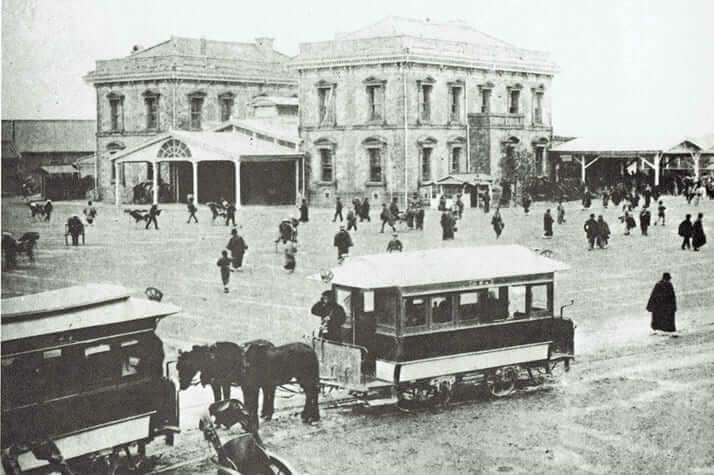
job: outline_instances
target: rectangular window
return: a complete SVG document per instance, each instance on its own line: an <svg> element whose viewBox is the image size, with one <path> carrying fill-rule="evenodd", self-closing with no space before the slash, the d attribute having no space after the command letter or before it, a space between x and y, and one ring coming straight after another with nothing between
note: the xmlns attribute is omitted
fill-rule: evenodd
<svg viewBox="0 0 714 475"><path fill-rule="evenodd" d="M461 121L461 107L462 87L451 87L449 96L450 104L450 121Z"/></svg>
<svg viewBox="0 0 714 475"><path fill-rule="evenodd" d="M542 107L543 93L536 93L534 99L534 114L533 118L534 124L542 124L543 122L542 111Z"/></svg>
<svg viewBox="0 0 714 475"><path fill-rule="evenodd" d="M318 103L319 125L334 125L335 120L334 107L334 87L320 87L318 90Z"/></svg>
<svg viewBox="0 0 714 475"><path fill-rule="evenodd" d="M535 157L535 171L536 175L540 176L545 174L543 168L544 164L543 155L544 147L535 147L534 151Z"/></svg>
<svg viewBox="0 0 714 475"><path fill-rule="evenodd" d="M461 147L453 147L451 151L451 158L450 163L451 173L460 173L461 155L462 150Z"/></svg>
<svg viewBox="0 0 714 475"><path fill-rule="evenodd" d="M375 308L374 310L375 314L375 319L378 325L382 325L390 327L395 327L395 317L398 307L398 301L396 295L391 291L382 289L378 289L374 291L375 293L375 302L374 300Z"/></svg>
<svg viewBox="0 0 714 475"><path fill-rule="evenodd" d="M510 103L509 108L509 113L514 114L519 114L519 108L520 90L516 89L511 89L509 96Z"/></svg>
<svg viewBox="0 0 714 475"><path fill-rule="evenodd" d="M112 131L119 131L121 126L121 102L118 98L110 101L110 119L111 123L110 126Z"/></svg>
<svg viewBox="0 0 714 475"><path fill-rule="evenodd" d="M221 121L224 122L229 121L232 114L233 100L227 99L221 99Z"/></svg>
<svg viewBox="0 0 714 475"><path fill-rule="evenodd" d="M369 120L383 120L384 91L384 87L380 85L367 86L369 114Z"/></svg>
<svg viewBox="0 0 714 475"><path fill-rule="evenodd" d="M145 97L146 113L146 128L151 130L158 128L158 97Z"/></svg>
<svg viewBox="0 0 714 475"><path fill-rule="evenodd" d="M377 148L368 148L369 159L370 173L369 177L371 182L382 182L382 167L381 150Z"/></svg>
<svg viewBox="0 0 714 475"><path fill-rule="evenodd" d="M420 119L423 121L431 121L431 103L432 85L421 85L421 92L420 115Z"/></svg>
<svg viewBox="0 0 714 475"><path fill-rule="evenodd" d="M321 181L326 182L333 182L333 173L332 154L329 149L320 149L320 157Z"/></svg>
<svg viewBox="0 0 714 475"><path fill-rule="evenodd" d="M458 296L458 305L456 306L458 318L461 321L474 322L481 318L483 314L483 310L487 297L487 290L478 290L478 291L463 293Z"/></svg>
<svg viewBox="0 0 714 475"><path fill-rule="evenodd" d="M422 181L426 181L431 180L431 160L432 148L422 148L422 154L421 173Z"/></svg>
<svg viewBox="0 0 714 475"><path fill-rule="evenodd" d="M491 89L482 89L481 93L482 99L481 109L481 113L490 113L490 105L491 93Z"/></svg>
<svg viewBox="0 0 714 475"><path fill-rule="evenodd" d="M202 112L203 98L191 98L190 107L190 125L192 129L201 129Z"/></svg>
<svg viewBox="0 0 714 475"><path fill-rule="evenodd" d="M414 297L405 299L405 327L414 327L426 325L427 303L429 303L425 297Z"/></svg>
<svg viewBox="0 0 714 475"><path fill-rule="evenodd" d="M486 290L485 299L483 306L483 315L480 319L481 322L490 322L490 321L506 319L509 315L509 298L508 287L494 287Z"/></svg>
<svg viewBox="0 0 714 475"><path fill-rule="evenodd" d="M432 296L430 300L431 302L431 320L433 324L440 324L447 323L452 321L452 301L451 296Z"/></svg>

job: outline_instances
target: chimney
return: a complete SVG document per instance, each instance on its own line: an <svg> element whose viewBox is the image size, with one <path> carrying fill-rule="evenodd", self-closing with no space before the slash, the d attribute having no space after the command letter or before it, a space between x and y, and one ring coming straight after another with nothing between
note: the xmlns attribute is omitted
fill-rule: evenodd
<svg viewBox="0 0 714 475"><path fill-rule="evenodd" d="M207 41L205 37L201 37L200 40L200 55L205 56L207 55Z"/></svg>
<svg viewBox="0 0 714 475"><path fill-rule="evenodd" d="M273 50L273 44L274 38L264 37L259 37L255 39L256 43L256 44L261 51L266 52L272 52Z"/></svg>

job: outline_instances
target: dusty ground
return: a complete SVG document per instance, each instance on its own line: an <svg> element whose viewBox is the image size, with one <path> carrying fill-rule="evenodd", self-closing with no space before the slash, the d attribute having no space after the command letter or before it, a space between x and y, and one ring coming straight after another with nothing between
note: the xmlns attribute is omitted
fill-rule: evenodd
<svg viewBox="0 0 714 475"><path fill-rule="evenodd" d="M266 444L304 473L459 473L463 472L610 473L714 473L714 295L714 254L708 245L699 253L679 251L675 227L685 212L697 212L680 198L668 198L668 226L650 228L650 236L623 236L613 208L603 211L614 233L609 250L587 252L582 227L587 214L574 203L567 204L567 225L556 226L554 240L541 239L544 204L537 204L526 218L520 208L503 212L506 226L501 242L553 249L554 257L573 266L559 278L556 294L561 304L576 301L565 313L576 321L576 364L558 382L496 401L480 395L449 407L408 415L389 407L357 412L347 409L324 410L321 424L304 427L295 416L284 415L260 429ZM161 231L145 231L112 207L100 207L98 223L87 230L87 246L67 249L62 236L65 218L81 209L79 204L58 203L51 225L31 221L27 208L18 201L3 200L2 229L17 234L34 229L42 234L36 263L2 274L2 297L46 290L84 282L115 282L132 288L138 294L150 284L163 290L166 301L180 305L184 312L159 324L170 358L178 348L219 340L244 341L262 336L278 343L298 340L315 329L318 322L307 311L324 286L305 277L335 263L335 252L330 243L337 226L329 222L330 210L312 210L310 224L301 227L297 271L293 276L281 273L282 255L276 254L272 243L279 219L294 210L256 207L242 210L238 218L249 247L245 272L234 275L230 294L223 295L215 262L229 236L226 226L210 225L207 209L200 209L200 225L186 225L184 208L167 206L160 218ZM676 339L648 335L648 317L644 309L651 287L664 270L672 273L680 310L676 318L683 335ZM210 399L207 391L197 389L181 398L186 432L163 458L165 464L196 459L208 453L194 428L195 415ZM496 242L487 215L468 209L453 246ZM382 251L388 239L374 221L354 234L354 255ZM429 213L424 233L410 232L401 235L407 249L441 246L437 214ZM208 465L197 463L178 469L175 473L213 473ZM714 219L714 202L700 205L706 219ZM282 405L300 404L296 397ZM602 212L598 202L592 211Z"/></svg>

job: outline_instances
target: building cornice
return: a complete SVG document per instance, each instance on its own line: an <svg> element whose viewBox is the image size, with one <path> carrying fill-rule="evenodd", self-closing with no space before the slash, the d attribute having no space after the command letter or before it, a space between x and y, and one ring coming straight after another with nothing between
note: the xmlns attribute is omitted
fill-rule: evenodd
<svg viewBox="0 0 714 475"><path fill-rule="evenodd" d="M326 69L346 67L369 66L389 64L415 64L443 67L451 67L474 70L536 73L551 76L559 71L556 65L550 62L529 61L515 62L500 60L487 61L459 56L436 55L405 53L397 53L393 54L373 55L360 55L322 58L302 60L296 60L288 64L288 70L302 71L318 69Z"/></svg>
<svg viewBox="0 0 714 475"><path fill-rule="evenodd" d="M148 81L185 81L239 83L248 84L271 84L297 86L298 82L297 79L282 77L273 77L261 75L247 75L225 74L212 72L200 73L187 73L164 71L157 71L155 72L129 73L111 74L104 74L92 72L83 77L86 82L95 86L114 83L126 83Z"/></svg>

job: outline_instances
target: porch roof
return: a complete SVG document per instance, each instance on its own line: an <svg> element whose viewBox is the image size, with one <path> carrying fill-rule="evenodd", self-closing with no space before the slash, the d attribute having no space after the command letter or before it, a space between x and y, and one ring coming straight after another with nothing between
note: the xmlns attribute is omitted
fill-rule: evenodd
<svg viewBox="0 0 714 475"><path fill-rule="evenodd" d="M74 166L70 165L47 165L40 167L40 171L50 175L70 174L77 174L78 170Z"/></svg>
<svg viewBox="0 0 714 475"><path fill-rule="evenodd" d="M243 134L225 133L207 131L195 132L174 130L150 140L136 147L120 152L110 158L117 163L132 162L183 161L197 162L202 161L239 161L242 157L251 158L295 158L303 155L293 148L251 137ZM191 156L183 157L157 158L158 153L164 143L172 139L178 140L186 144L191 151Z"/></svg>
<svg viewBox="0 0 714 475"><path fill-rule="evenodd" d="M618 137L607 138L599 137L580 137L555 146L549 152L581 154L586 155L597 155L603 157L627 157L659 153L660 152L667 149L670 145L658 140L627 137Z"/></svg>
<svg viewBox="0 0 714 475"><path fill-rule="evenodd" d="M492 182L493 180L491 176L487 174L473 173L466 173L462 174L451 174L436 180L423 183L423 185L471 185L486 184Z"/></svg>

